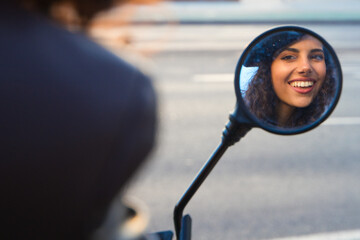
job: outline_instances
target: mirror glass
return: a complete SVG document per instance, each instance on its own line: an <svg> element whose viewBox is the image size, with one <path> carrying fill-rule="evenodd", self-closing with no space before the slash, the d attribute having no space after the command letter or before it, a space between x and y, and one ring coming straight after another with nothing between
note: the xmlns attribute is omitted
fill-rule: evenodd
<svg viewBox="0 0 360 240"><path fill-rule="evenodd" d="M252 118L268 130L277 129L294 129L303 128L324 120L334 108L340 94L342 79L341 67L337 57L331 46L319 35L309 30L298 27L280 27L266 32L255 39L247 48L239 60L235 83L238 101L240 100Z"/></svg>

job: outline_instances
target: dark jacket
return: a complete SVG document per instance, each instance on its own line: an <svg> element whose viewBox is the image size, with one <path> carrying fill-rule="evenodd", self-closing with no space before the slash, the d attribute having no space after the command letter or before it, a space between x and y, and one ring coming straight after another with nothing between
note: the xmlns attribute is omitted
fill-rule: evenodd
<svg viewBox="0 0 360 240"><path fill-rule="evenodd" d="M139 71L83 36L71 33L42 17L11 7L0 7L0 180L0 239L85 239L101 224L110 201L121 189L149 152L153 145L156 125L155 95L149 79Z"/></svg>

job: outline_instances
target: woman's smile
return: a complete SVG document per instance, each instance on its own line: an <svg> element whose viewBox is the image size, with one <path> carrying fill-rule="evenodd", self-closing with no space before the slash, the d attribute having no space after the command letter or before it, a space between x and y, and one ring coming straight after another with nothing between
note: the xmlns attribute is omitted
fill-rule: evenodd
<svg viewBox="0 0 360 240"><path fill-rule="evenodd" d="M299 78L297 79L293 79L287 82L296 92L303 94L306 94L312 91L313 90L316 83L316 80L312 78Z"/></svg>

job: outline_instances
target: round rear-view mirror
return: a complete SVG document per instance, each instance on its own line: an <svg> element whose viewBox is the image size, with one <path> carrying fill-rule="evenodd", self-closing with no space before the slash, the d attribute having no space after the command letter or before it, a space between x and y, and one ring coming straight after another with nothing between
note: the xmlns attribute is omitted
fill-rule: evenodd
<svg viewBox="0 0 360 240"><path fill-rule="evenodd" d="M235 90L237 98L237 109L233 115L240 122L245 118L250 125L262 128L270 132L280 134L294 134L307 131L317 126L327 118L334 109L340 96L342 85L342 73L340 63L334 50L326 40L313 31L297 26L284 26L272 29L261 34L250 43L241 56L236 67L235 78Z"/></svg>

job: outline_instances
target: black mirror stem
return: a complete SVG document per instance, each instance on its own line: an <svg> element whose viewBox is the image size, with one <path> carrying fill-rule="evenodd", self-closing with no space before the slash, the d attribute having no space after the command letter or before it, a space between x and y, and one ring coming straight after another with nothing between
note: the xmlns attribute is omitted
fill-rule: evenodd
<svg viewBox="0 0 360 240"><path fill-rule="evenodd" d="M220 144L212 155L209 159L204 165L199 172L189 187L176 205L174 209L174 223L176 235L176 239L180 240L180 233L182 228L181 224L183 216L183 211L185 207L215 166L227 149L230 146L234 144L240 140L252 127L247 124L240 123L230 114L230 121L226 126L223 132L222 140Z"/></svg>

